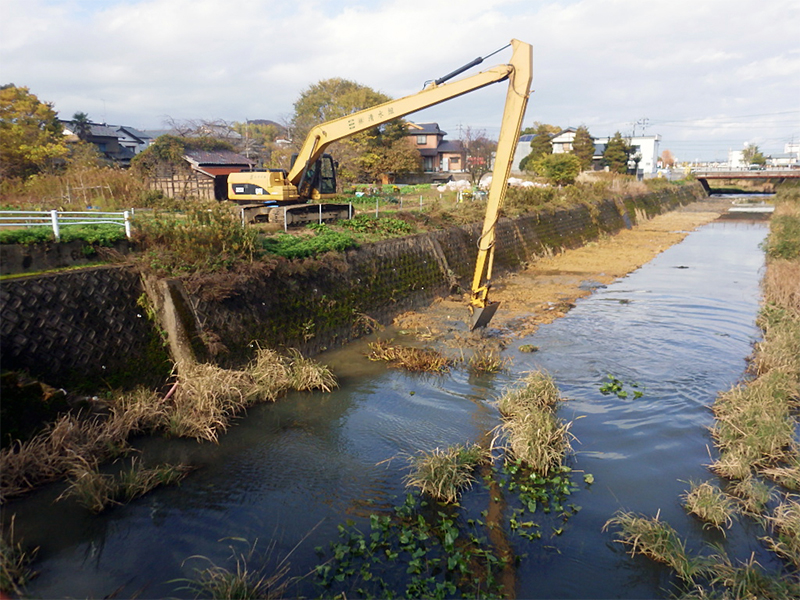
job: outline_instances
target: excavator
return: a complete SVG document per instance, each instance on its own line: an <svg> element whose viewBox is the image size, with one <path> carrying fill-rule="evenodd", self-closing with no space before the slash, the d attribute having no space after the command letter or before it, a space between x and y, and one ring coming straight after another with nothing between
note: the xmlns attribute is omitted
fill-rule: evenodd
<svg viewBox="0 0 800 600"><path fill-rule="evenodd" d="M487 326L500 304L489 300L495 243L495 228L506 193L509 175L529 96L532 77L532 46L513 38L510 44L484 57L479 57L439 79L427 83L420 92L317 125L310 130L289 171L279 170L241 172L228 175L228 199L242 205L246 221L267 217L269 221L290 224L349 218L349 205L333 204L310 205L308 200L320 200L334 197L336 192L335 161L324 151L331 143L498 82L508 81L508 88L483 227L478 243L478 252L469 301L470 330ZM452 82L447 82L509 46L513 49L510 61Z"/></svg>

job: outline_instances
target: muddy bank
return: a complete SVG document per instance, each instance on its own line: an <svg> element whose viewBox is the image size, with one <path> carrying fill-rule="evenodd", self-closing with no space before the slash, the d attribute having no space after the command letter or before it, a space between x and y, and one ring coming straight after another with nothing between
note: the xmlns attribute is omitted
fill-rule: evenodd
<svg viewBox="0 0 800 600"><path fill-rule="evenodd" d="M422 311L405 313L395 318L394 325L401 330L413 331L421 340L436 340L452 346L466 346L490 343L506 345L514 338L530 335L542 324L549 323L565 314L577 300L637 269L668 248L684 239L691 231L716 219L730 208L730 200L707 198L681 207L674 211L657 216L611 235L604 235L579 247L537 258L523 269L495 280L489 297L502 303L486 332L474 334L467 333L465 309L468 298L449 297Z"/></svg>

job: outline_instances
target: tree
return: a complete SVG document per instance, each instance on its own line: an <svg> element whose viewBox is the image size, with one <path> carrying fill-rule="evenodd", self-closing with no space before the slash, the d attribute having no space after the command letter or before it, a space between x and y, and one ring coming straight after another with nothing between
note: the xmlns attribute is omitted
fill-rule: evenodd
<svg viewBox="0 0 800 600"><path fill-rule="evenodd" d="M25 87L17 87L11 83L0 88L0 177L26 177L55 166L68 153L63 129L51 104L42 102Z"/></svg>
<svg viewBox="0 0 800 600"><path fill-rule="evenodd" d="M497 142L486 137L484 130L473 131L469 126L464 132L462 142L467 151L466 168L470 175L471 182L473 186L477 185L483 176L491 170L492 166L492 158L497 146Z"/></svg>
<svg viewBox="0 0 800 600"><path fill-rule="evenodd" d="M628 164L628 159L630 151L629 146L618 130L609 141L603 154L603 164L608 167L610 171L623 174L627 172Z"/></svg>
<svg viewBox="0 0 800 600"><path fill-rule="evenodd" d="M566 185L573 184L581 171L581 161L577 156L567 153L544 155L534 162L534 168L537 173L547 178L553 183L557 185Z"/></svg>
<svg viewBox="0 0 800 600"><path fill-rule="evenodd" d="M420 169L419 153L406 139L405 123L400 119L396 119L346 138L332 145L330 150L339 163L340 179L347 181L389 181L399 174ZM313 126L389 101L389 97L366 86L339 77L321 81L305 90L295 104L295 112L292 122L295 146L297 150Z"/></svg>
<svg viewBox="0 0 800 600"><path fill-rule="evenodd" d="M587 127L582 125L577 128L572 144L572 153L579 159L582 170L586 170L591 168L595 149L594 144L594 140L590 134Z"/></svg>
<svg viewBox="0 0 800 600"><path fill-rule="evenodd" d="M673 155L669 149L665 149L659 158L659 160L664 167L673 167L676 161Z"/></svg>
<svg viewBox="0 0 800 600"><path fill-rule="evenodd" d="M77 112L73 114L71 122L75 129L75 133L81 141L87 141L88 138L91 132L91 123L88 114L83 112Z"/></svg>
<svg viewBox="0 0 800 600"><path fill-rule="evenodd" d="M530 152L520 163L520 169L526 171L535 171L534 165L537 160L546 155L552 154L552 144L553 130L554 126L539 123L535 131L534 136L531 141L531 148Z"/></svg>
<svg viewBox="0 0 800 600"><path fill-rule="evenodd" d="M745 146L743 153L743 159L745 163L749 165L753 164L762 166L766 164L766 160L765 156L761 153L757 145L751 145L749 144Z"/></svg>

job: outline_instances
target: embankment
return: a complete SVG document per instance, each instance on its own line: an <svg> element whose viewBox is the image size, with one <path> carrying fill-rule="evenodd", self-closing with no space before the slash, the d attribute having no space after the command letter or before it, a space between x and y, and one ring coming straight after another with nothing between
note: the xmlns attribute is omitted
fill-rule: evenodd
<svg viewBox="0 0 800 600"><path fill-rule="evenodd" d="M54 386L125 387L152 382L166 376L170 367L160 340L168 338L172 357L210 360L222 366L240 366L253 356L255 347L296 348L309 356L364 334L372 319L385 324L402 312L425 305L458 289L470 286L480 226L476 225L375 243L340 255L307 260L301 265L281 262L272 272L255 274L244 283L221 292L203 287L189 289L181 280L144 281L131 267L105 267L5 281L0 292L2 363L3 370L23 370ZM633 198L543 211L497 222L495 273L511 272L545 254L577 247L693 201L704 195L698 186L687 186Z"/></svg>

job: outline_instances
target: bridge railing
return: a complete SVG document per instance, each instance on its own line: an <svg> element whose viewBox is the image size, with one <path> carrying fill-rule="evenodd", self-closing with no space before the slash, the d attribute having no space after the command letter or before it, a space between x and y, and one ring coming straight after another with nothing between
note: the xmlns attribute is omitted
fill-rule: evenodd
<svg viewBox="0 0 800 600"><path fill-rule="evenodd" d="M25 227L48 226L52 229L56 241L60 241L62 225L113 224L124 227L127 238L131 239L131 216L133 211L112 212L62 211L55 210L47 211L24 211L2 210L0 214L0 227Z"/></svg>

